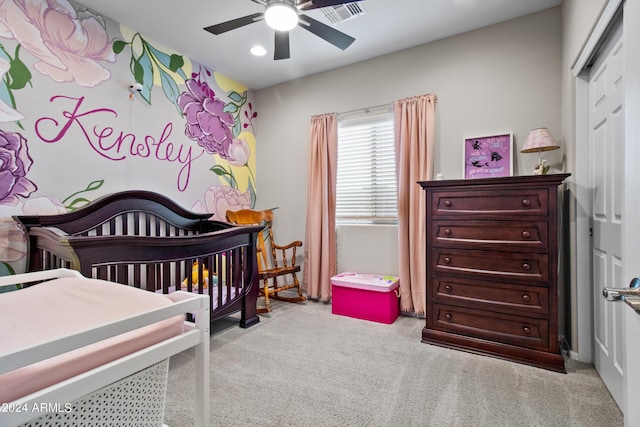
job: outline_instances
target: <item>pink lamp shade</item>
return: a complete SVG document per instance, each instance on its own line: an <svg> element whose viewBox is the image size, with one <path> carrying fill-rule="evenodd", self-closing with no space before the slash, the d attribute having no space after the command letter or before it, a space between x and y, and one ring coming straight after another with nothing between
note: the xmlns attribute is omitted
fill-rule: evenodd
<svg viewBox="0 0 640 427"><path fill-rule="evenodd" d="M554 150L560 148L550 133L547 128L538 128L536 129L532 129L525 142L521 150L521 153L528 153L546 151Z"/></svg>

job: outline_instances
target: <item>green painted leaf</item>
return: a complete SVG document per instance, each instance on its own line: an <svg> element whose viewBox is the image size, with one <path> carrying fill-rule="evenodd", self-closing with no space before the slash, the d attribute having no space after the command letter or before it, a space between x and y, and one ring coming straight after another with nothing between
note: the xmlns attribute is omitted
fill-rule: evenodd
<svg viewBox="0 0 640 427"><path fill-rule="evenodd" d="M142 75L140 80L135 79L138 83L142 84L143 88L141 92L140 91L141 95L150 106L151 104L151 90L153 86L154 72L149 54L148 54L146 48L144 52L139 58L139 63L142 71ZM145 46L148 46L145 41Z"/></svg>
<svg viewBox="0 0 640 427"><path fill-rule="evenodd" d="M13 269L11 265L5 262L0 262L0 276L6 276L13 275L15 274L15 270Z"/></svg>
<svg viewBox="0 0 640 427"><path fill-rule="evenodd" d="M229 174L222 166L218 165L214 165L210 170L214 172L216 175L220 176L224 176Z"/></svg>
<svg viewBox="0 0 640 427"><path fill-rule="evenodd" d="M184 60L182 56L176 54L172 54L171 56L169 68L171 71L176 72L176 71L184 66Z"/></svg>
<svg viewBox="0 0 640 427"><path fill-rule="evenodd" d="M112 45L112 49L115 54L117 54L121 53L127 44L127 43L121 40L115 40Z"/></svg>
<svg viewBox="0 0 640 427"><path fill-rule="evenodd" d="M1 45L0 46L0 57L8 62L12 61L11 60L11 58Z"/></svg>
<svg viewBox="0 0 640 427"><path fill-rule="evenodd" d="M255 208L256 204L257 196L255 190L253 186L250 178L248 178L248 183L247 187L248 187L247 191L249 192L251 201L251 209Z"/></svg>
<svg viewBox="0 0 640 427"><path fill-rule="evenodd" d="M21 60L17 58L10 62L10 68L8 73L11 79L10 88L14 90L24 88L31 79L32 75L28 68Z"/></svg>
<svg viewBox="0 0 640 427"><path fill-rule="evenodd" d="M238 110L239 109L238 105L237 105L233 103L230 103L226 104L223 110L224 112L228 112L232 114L235 114Z"/></svg>
<svg viewBox="0 0 640 427"><path fill-rule="evenodd" d="M159 69L160 73L162 88L167 99L175 105L181 115L182 111L180 107L177 103L177 100L180 93L177 85L173 78L167 73L163 69Z"/></svg>
<svg viewBox="0 0 640 427"><path fill-rule="evenodd" d="M76 210L90 203L89 199L83 197L79 197L79 198L74 199L70 205L66 206L66 208L72 211Z"/></svg>
<svg viewBox="0 0 640 427"><path fill-rule="evenodd" d="M184 61L180 55L181 64L175 69L171 68L179 61L172 59L173 55L169 55L165 53L158 50L149 44L147 44L148 49L161 64L172 71L178 73L185 81L187 78L181 67L184 65Z"/></svg>
<svg viewBox="0 0 640 427"><path fill-rule="evenodd" d="M242 131L242 124L240 120L239 116L235 116L234 121L234 126L232 130L234 137L237 137Z"/></svg>
<svg viewBox="0 0 640 427"><path fill-rule="evenodd" d="M0 83L0 100L4 101L7 105L11 105L15 108L14 102L10 92L10 89L6 83L3 79Z"/></svg>
<svg viewBox="0 0 640 427"><path fill-rule="evenodd" d="M242 103L243 102L245 98L242 95L235 91L232 91L229 95L228 94L229 98L238 103Z"/></svg>
<svg viewBox="0 0 640 427"><path fill-rule="evenodd" d="M104 184L104 180L97 180L88 184L87 189L86 187L85 191L93 191L98 189Z"/></svg>
<svg viewBox="0 0 640 427"><path fill-rule="evenodd" d="M138 60L134 58L132 58L131 63L131 70L133 75L136 82L141 83L142 81L144 71Z"/></svg>
<svg viewBox="0 0 640 427"><path fill-rule="evenodd" d="M0 262L0 276L6 276L15 275L15 271L10 264L4 262ZM17 285L13 285L0 287L0 293L5 293L9 292L14 291L23 287L19 284L15 284Z"/></svg>

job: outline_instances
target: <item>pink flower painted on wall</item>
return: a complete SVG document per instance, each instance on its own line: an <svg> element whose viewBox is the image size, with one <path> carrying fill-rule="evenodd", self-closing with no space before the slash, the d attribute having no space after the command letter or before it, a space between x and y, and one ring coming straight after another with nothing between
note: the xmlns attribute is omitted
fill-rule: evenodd
<svg viewBox="0 0 640 427"><path fill-rule="evenodd" d="M13 204L21 197L26 198L37 189L34 183L27 179L26 175L32 164L32 160L29 155L26 140L20 133L11 132L7 132L0 130L0 204Z"/></svg>
<svg viewBox="0 0 640 427"><path fill-rule="evenodd" d="M93 87L110 77L110 72L101 65L99 61L115 62L115 57L102 20L88 11L77 12L67 0L44 0L40 1L18 0L0 0L0 36L16 40L41 62L35 62L34 68L58 82L73 82L84 87Z"/></svg>
<svg viewBox="0 0 640 427"><path fill-rule="evenodd" d="M248 162L251 151L249 145L246 140L239 138L234 138L228 148L228 153L227 159L229 163L234 166L245 166Z"/></svg>
<svg viewBox="0 0 640 427"><path fill-rule="evenodd" d="M196 202L192 208L193 212L209 213L213 213L213 219L217 220L226 221L226 212L229 210L249 209L252 205L252 198L249 191L242 193L238 190L227 186L211 186L206 192L204 196L204 204L200 201Z"/></svg>
<svg viewBox="0 0 640 427"><path fill-rule="evenodd" d="M10 219L0 219L0 262L13 262L18 261L24 258L26 254L26 244L22 230L16 222L9 218Z"/></svg>
<svg viewBox="0 0 640 427"><path fill-rule="evenodd" d="M232 115L224 111L225 103L215 98L215 93L206 83L194 79L190 79L185 82L189 92L183 92L178 98L178 103L186 119L185 134L191 139L195 141L210 154L219 154L221 158L228 159L228 147L232 144L233 136L232 129L235 123Z"/></svg>

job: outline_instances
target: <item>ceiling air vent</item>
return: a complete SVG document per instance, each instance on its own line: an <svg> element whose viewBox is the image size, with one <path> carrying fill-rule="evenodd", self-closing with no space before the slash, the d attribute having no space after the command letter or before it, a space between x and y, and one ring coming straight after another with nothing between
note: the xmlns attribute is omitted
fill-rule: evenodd
<svg viewBox="0 0 640 427"><path fill-rule="evenodd" d="M329 19L332 24L336 24L356 17L367 13L363 6L361 2L352 2L349 3L321 8L325 16Z"/></svg>

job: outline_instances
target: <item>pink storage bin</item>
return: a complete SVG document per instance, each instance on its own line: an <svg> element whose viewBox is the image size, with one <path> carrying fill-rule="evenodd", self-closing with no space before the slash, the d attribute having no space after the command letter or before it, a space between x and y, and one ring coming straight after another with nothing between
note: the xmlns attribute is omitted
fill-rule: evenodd
<svg viewBox="0 0 640 427"><path fill-rule="evenodd" d="M346 272L331 277L332 293L332 314L389 324L393 323L399 315L399 303L397 291L399 281L398 277Z"/></svg>

